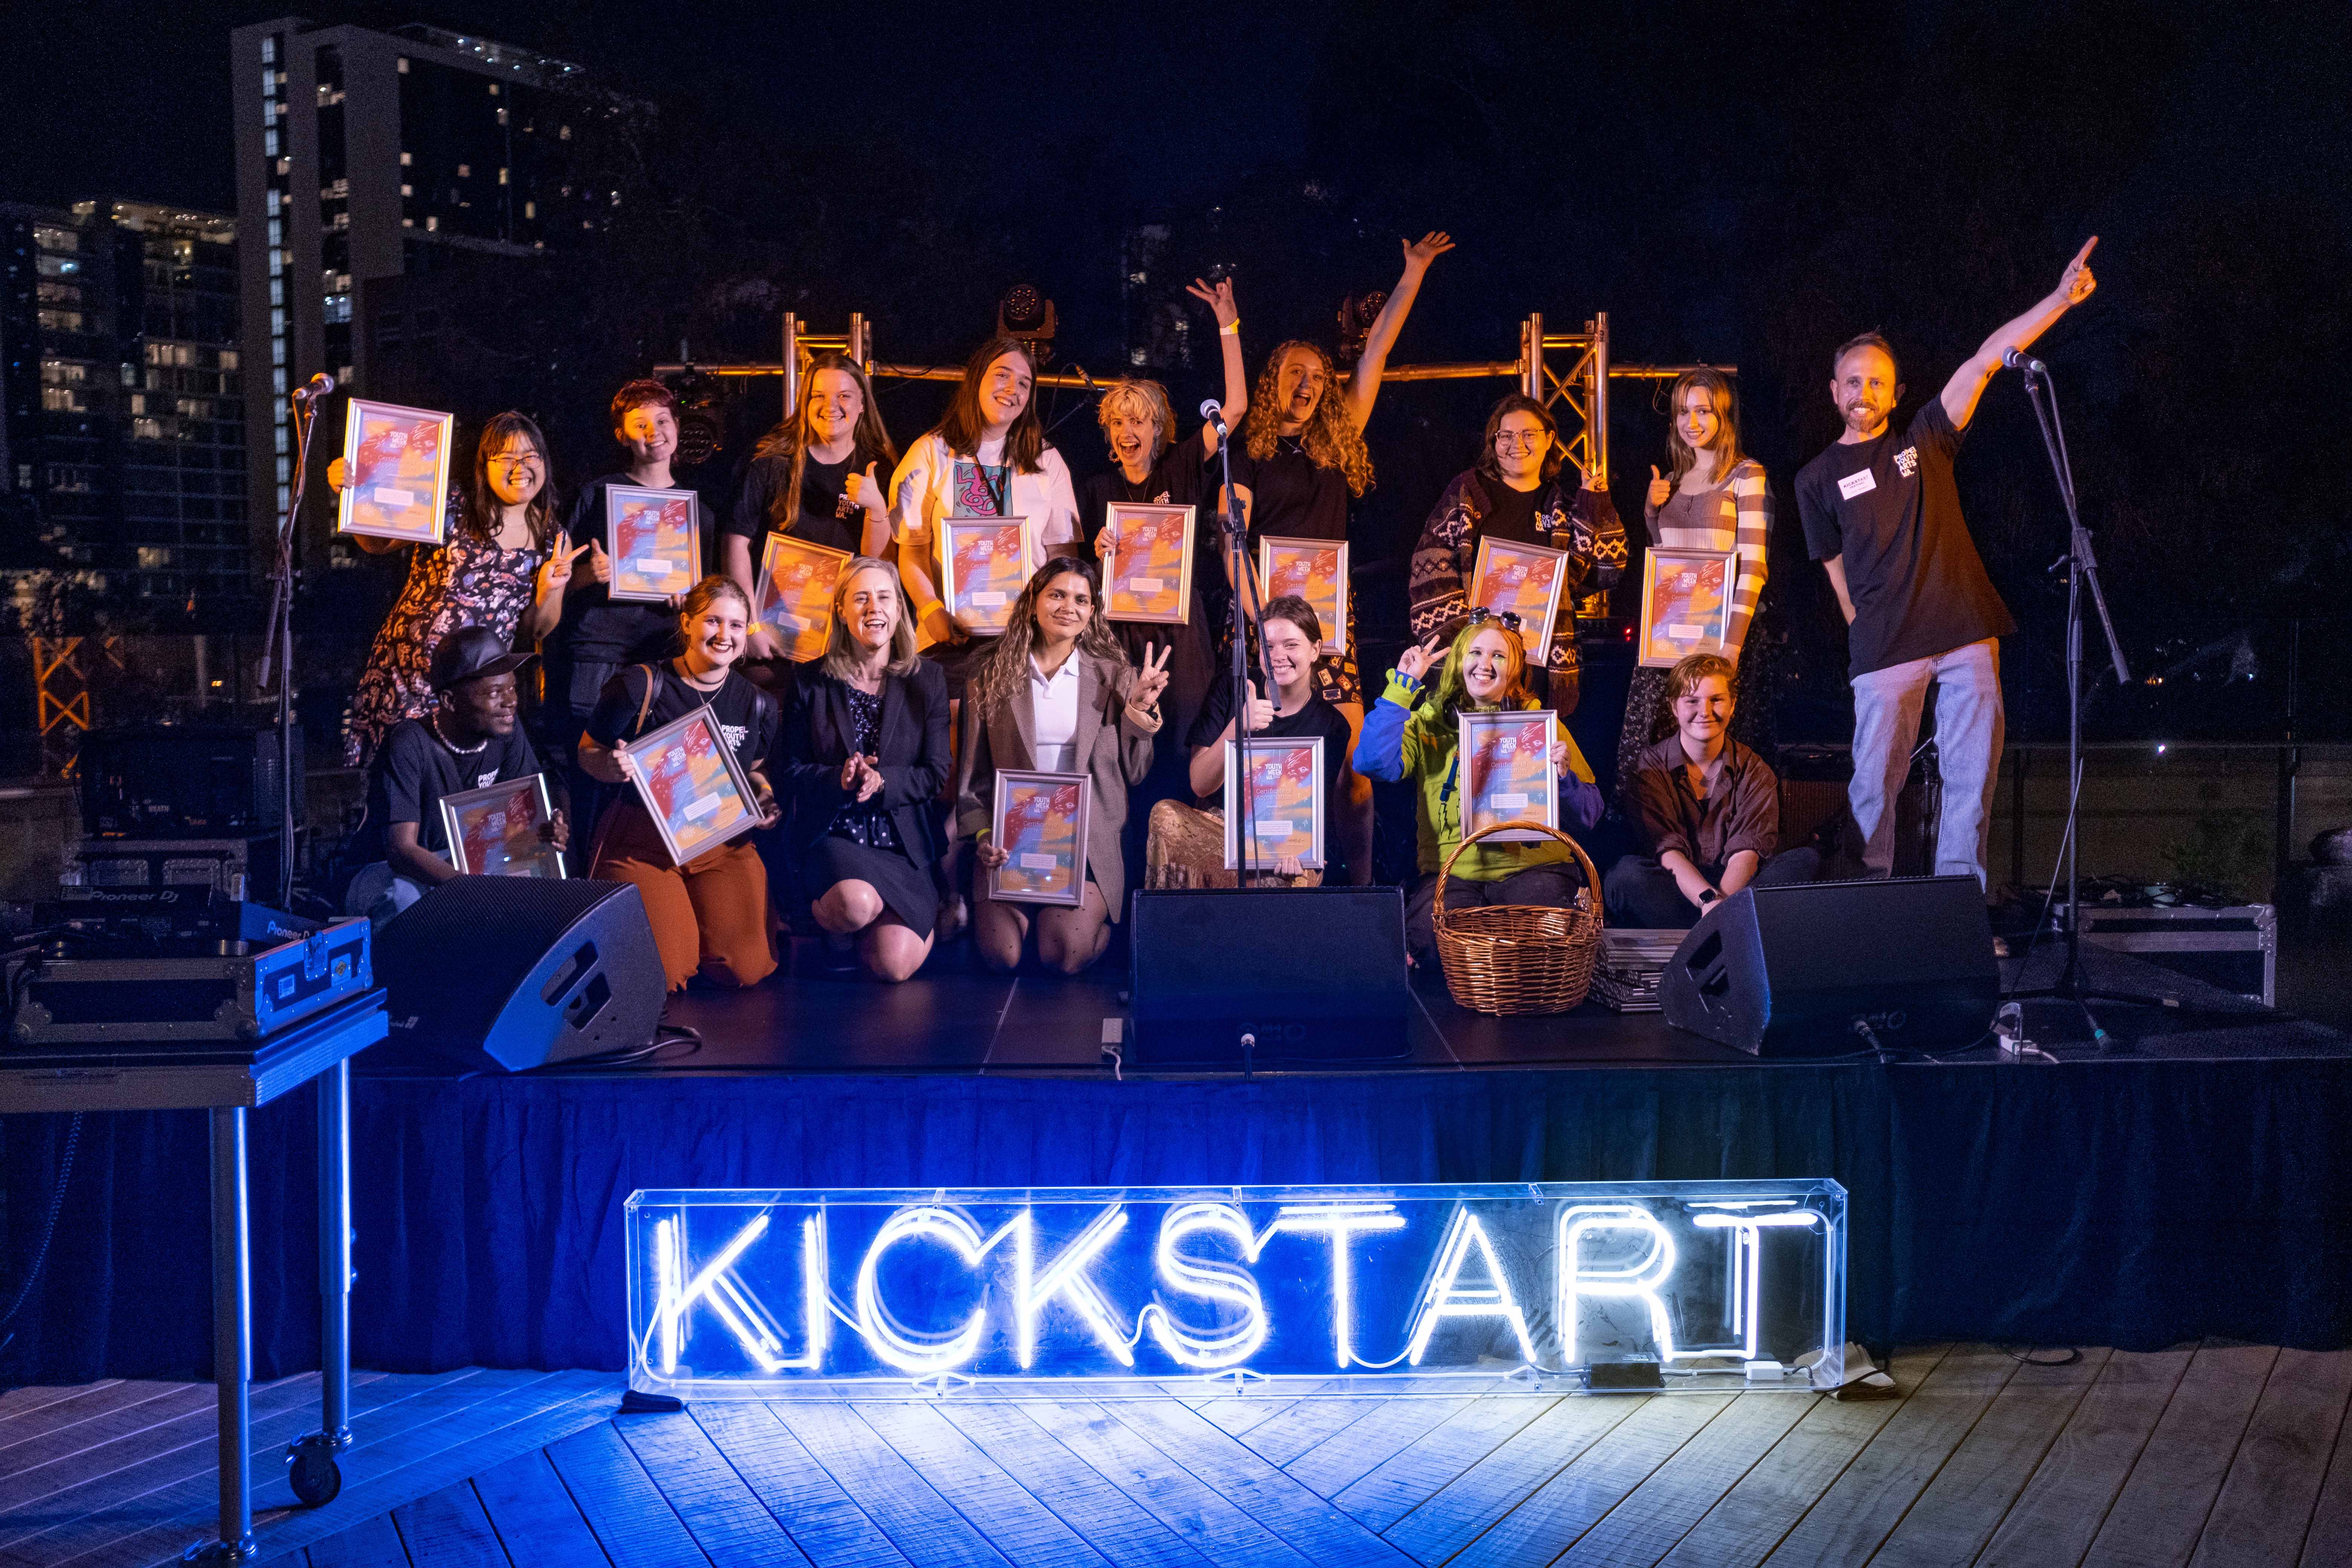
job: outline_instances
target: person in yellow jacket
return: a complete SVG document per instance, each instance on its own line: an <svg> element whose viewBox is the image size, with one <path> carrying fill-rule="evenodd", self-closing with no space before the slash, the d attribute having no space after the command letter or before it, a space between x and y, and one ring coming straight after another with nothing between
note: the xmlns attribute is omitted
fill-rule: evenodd
<svg viewBox="0 0 2352 1568"><path fill-rule="evenodd" d="M1516 615L1479 610L1461 628L1441 662L1434 643L1408 648L1389 675L1385 690L1365 721L1352 763L1357 771L1378 781L1412 781L1417 789L1418 877L1407 900L1407 946L1413 963L1434 963L1433 914L1438 875L1464 836L1457 719L1465 711L1538 710L1543 706L1528 688L1525 650ZM1547 839L1537 843L1480 843L1457 860L1444 891L1449 908L1490 904L1572 906L1585 879L1567 846ZM1555 721L1550 761L1559 782L1559 826L1570 834L1591 829L1605 807L1591 768L1569 735Z"/></svg>

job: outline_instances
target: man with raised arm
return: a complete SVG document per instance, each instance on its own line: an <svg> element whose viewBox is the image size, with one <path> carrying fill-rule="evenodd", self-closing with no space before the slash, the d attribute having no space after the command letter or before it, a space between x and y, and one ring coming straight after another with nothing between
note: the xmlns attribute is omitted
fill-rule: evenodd
<svg viewBox="0 0 2352 1568"><path fill-rule="evenodd" d="M1944 792L1935 869L1937 875L1974 874L1982 885L1990 804L2004 742L1998 639L2016 627L1988 576L1961 513L1951 463L1980 396L2009 351L2025 349L2095 288L2087 262L2095 236L2068 265L2052 293L1995 331L1898 435L1889 418L1903 392L1891 348L1874 331L1850 340L1834 355L1832 393L1845 426L1840 439L1799 472L1796 489L1811 556L1822 563L1850 628L1850 672L1856 718L1850 800L1870 875L1885 878L1893 869L1894 802L1906 775L1928 688L1937 690L1936 732Z"/></svg>

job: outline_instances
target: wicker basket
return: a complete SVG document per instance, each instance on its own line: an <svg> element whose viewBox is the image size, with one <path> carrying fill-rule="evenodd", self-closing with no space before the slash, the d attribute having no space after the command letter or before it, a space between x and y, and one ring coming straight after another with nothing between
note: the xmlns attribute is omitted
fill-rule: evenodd
<svg viewBox="0 0 2352 1568"><path fill-rule="evenodd" d="M1434 890L1433 929L1444 974L1453 998L1463 1007L1496 1016L1564 1012L1579 1005L1587 994L1601 946L1600 879L1591 858L1568 835L1530 821L1497 824L1465 837L1445 861ZM1454 863L1471 845L1497 833L1517 829L1545 833L1569 847L1586 880L1576 908L1489 904L1449 913L1444 899Z"/></svg>

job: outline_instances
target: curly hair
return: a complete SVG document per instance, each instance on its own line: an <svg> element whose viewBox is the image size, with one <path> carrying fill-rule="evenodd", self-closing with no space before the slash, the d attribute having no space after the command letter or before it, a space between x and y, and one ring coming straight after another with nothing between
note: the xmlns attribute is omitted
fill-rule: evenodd
<svg viewBox="0 0 2352 1568"><path fill-rule="evenodd" d="M1339 470L1352 495L1360 497L1373 482L1373 467L1361 432L1351 418L1332 359L1318 345L1295 339L1278 345L1266 360L1252 393L1244 432L1244 446L1252 459L1262 462L1275 457L1282 416L1279 389L1281 366L1295 351L1311 354L1321 363L1326 376L1325 389L1299 437L1307 456L1317 468Z"/></svg>
<svg viewBox="0 0 2352 1568"><path fill-rule="evenodd" d="M1007 628L987 653L970 683L970 699L983 713L995 714L1028 678L1031 658L1037 642L1035 609L1038 598L1054 579L1075 574L1086 581L1096 609L1077 640L1077 652L1094 656L1123 672L1129 665L1126 652L1102 616L1102 585L1098 566L1092 561L1066 553L1048 560L1029 580L1013 608Z"/></svg>

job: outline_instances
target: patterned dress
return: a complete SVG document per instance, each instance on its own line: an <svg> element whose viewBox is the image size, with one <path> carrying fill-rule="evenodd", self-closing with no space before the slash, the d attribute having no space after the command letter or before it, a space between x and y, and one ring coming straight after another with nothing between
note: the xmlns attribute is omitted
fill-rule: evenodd
<svg viewBox="0 0 2352 1568"><path fill-rule="evenodd" d="M459 527L454 510L443 546L415 546L404 591L377 634L345 721L344 751L347 766L366 766L384 736L401 721L430 713L436 701L428 676L431 650L448 632L467 625L488 626L510 647L523 615L533 602L536 574L546 559L546 549L534 545L510 551Z"/></svg>

